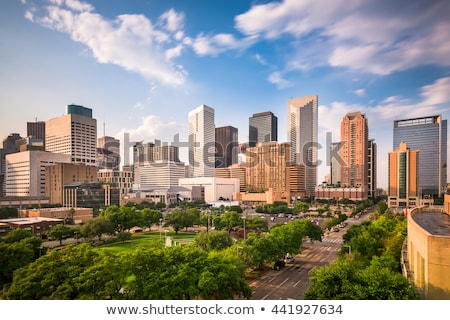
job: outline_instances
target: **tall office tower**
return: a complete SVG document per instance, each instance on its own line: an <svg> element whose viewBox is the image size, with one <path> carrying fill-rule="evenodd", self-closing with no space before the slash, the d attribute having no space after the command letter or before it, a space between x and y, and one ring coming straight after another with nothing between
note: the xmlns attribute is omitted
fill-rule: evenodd
<svg viewBox="0 0 450 320"><path fill-rule="evenodd" d="M84 163L87 165L96 165L97 123L96 119L92 118L92 109L77 105L68 105L66 115L56 118L51 119L46 121L46 150L53 153L70 154L72 163Z"/></svg>
<svg viewBox="0 0 450 320"><path fill-rule="evenodd" d="M377 197L377 145L374 140L375 139L369 139L368 142L368 158L367 162L368 168L368 197L373 198Z"/></svg>
<svg viewBox="0 0 450 320"><path fill-rule="evenodd" d="M214 109L205 105L200 105L199 107L189 112L189 155L190 177L214 177L215 171L215 154L214 150L215 146L215 122Z"/></svg>
<svg viewBox="0 0 450 320"><path fill-rule="evenodd" d="M104 136L99 138L98 137L97 152L97 164L98 170L107 169L116 170L120 170L120 140L114 138L109 136Z"/></svg>
<svg viewBox="0 0 450 320"><path fill-rule="evenodd" d="M269 142L274 141L278 141L278 134L277 136L278 128L278 119L273 113L268 111L269 112L264 112L253 114L253 116L249 118L249 146L252 147L256 146L257 143Z"/></svg>
<svg viewBox="0 0 450 320"><path fill-rule="evenodd" d="M230 126L221 127L215 128L215 142L216 146L215 161L215 168L225 168L234 164L238 162L238 129L234 127Z"/></svg>
<svg viewBox="0 0 450 320"><path fill-rule="evenodd" d="M288 100L288 108L287 131L288 140L291 146L291 160L293 164L301 164L305 166L306 191L308 195L314 195L315 187L317 184L318 130L318 95L312 95L304 97Z"/></svg>
<svg viewBox="0 0 450 320"><path fill-rule="evenodd" d="M418 167L420 154L419 150L411 150L405 142L400 142L399 146L393 152L389 152L389 164L388 195L388 207L407 207L419 205L419 188L418 184L419 176Z"/></svg>
<svg viewBox="0 0 450 320"><path fill-rule="evenodd" d="M3 139L3 146L0 150L0 180L1 184L0 189L0 196L4 196L6 193L6 162L5 158L7 154L16 153L20 151L20 147L17 142L23 139L18 133L12 133Z"/></svg>
<svg viewBox="0 0 450 320"><path fill-rule="evenodd" d="M45 148L45 121L37 121L33 122L27 122L27 137L30 137L42 140L43 142L44 150Z"/></svg>
<svg viewBox="0 0 450 320"><path fill-rule="evenodd" d="M130 164L130 158L129 151L130 153L130 148L132 145L130 142L130 140L129 133L125 132L124 134L123 153L123 166L127 166L127 168Z"/></svg>
<svg viewBox="0 0 450 320"><path fill-rule="evenodd" d="M330 183L335 186L340 186L341 182L341 170L340 155L340 151L341 143L340 142L330 143Z"/></svg>
<svg viewBox="0 0 450 320"><path fill-rule="evenodd" d="M340 154L342 162L341 165L341 186L346 187L360 187L364 190L367 190L368 170L368 121L366 117L359 112L352 112L345 115L341 123L341 145Z"/></svg>
<svg viewBox="0 0 450 320"><path fill-rule="evenodd" d="M248 120L248 140L249 147L254 147L259 143L275 141L278 141L278 119L272 112L268 111L253 114Z"/></svg>
<svg viewBox="0 0 450 320"><path fill-rule="evenodd" d="M393 144L394 148L404 141L411 150L419 150L419 192L421 197L428 195L433 197L442 195L446 190L447 182L447 120L442 119L442 115L433 115L422 117L398 120L394 120L393 137Z"/></svg>

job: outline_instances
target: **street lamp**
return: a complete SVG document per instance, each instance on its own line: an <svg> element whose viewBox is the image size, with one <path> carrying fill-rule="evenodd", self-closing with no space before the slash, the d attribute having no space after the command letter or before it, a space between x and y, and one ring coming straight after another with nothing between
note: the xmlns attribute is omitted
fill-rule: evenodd
<svg viewBox="0 0 450 320"><path fill-rule="evenodd" d="M159 224L160 236L160 240L162 240L162 229L161 231L162 221L164 219L160 218L159 220Z"/></svg>
<svg viewBox="0 0 450 320"><path fill-rule="evenodd" d="M74 231L75 236L76 240L76 244L78 244L78 239L79 231Z"/></svg>

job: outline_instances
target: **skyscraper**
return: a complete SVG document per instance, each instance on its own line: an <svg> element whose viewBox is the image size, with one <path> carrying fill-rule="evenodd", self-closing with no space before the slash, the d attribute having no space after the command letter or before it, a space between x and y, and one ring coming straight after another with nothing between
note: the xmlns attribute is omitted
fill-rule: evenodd
<svg viewBox="0 0 450 320"><path fill-rule="evenodd" d="M413 150L419 150L419 193L421 197L425 195L434 196L442 196L447 187L447 120L442 119L441 115L428 116L399 120L395 120L393 128L393 148L395 149L403 141L407 146Z"/></svg>
<svg viewBox="0 0 450 320"><path fill-rule="evenodd" d="M215 173L215 122L214 109L203 104L188 113L189 125L189 155L190 177L214 177Z"/></svg>
<svg viewBox="0 0 450 320"><path fill-rule="evenodd" d="M314 195L315 187L317 184L317 176L318 136L318 95L309 96L288 100L288 117L287 122L288 136L288 140L291 146L291 161L295 164L301 164L305 165L306 192L310 195Z"/></svg>
<svg viewBox="0 0 450 320"><path fill-rule="evenodd" d="M368 123L367 117L359 112L350 112L345 115L341 123L341 142L340 157L342 161L341 166L341 186L348 187L361 187L362 189L367 191L368 173Z"/></svg>
<svg viewBox="0 0 450 320"><path fill-rule="evenodd" d="M405 142L401 142L397 148L393 152L389 152L389 160L388 199L388 207L407 207L419 205L418 174L418 161L420 152L417 150L411 150Z"/></svg>
<svg viewBox="0 0 450 320"><path fill-rule="evenodd" d="M39 139L43 141L43 145L45 150L45 121L36 121L34 122L27 122L27 137L30 137Z"/></svg>
<svg viewBox="0 0 450 320"><path fill-rule="evenodd" d="M98 138L97 155L97 165L99 170L106 169L120 170L120 140L114 138L109 136L105 136Z"/></svg>
<svg viewBox="0 0 450 320"><path fill-rule="evenodd" d="M67 154L71 155L71 161L74 163L84 163L87 165L96 165L97 123L96 119L92 118L92 109L77 105L67 105L67 114L57 118L50 119L46 121L46 136L45 140L46 146L46 151L56 153Z"/></svg>
<svg viewBox="0 0 450 320"><path fill-rule="evenodd" d="M234 127L230 126L221 127L215 128L215 146L216 150L215 157L215 168L225 168L234 164L238 162L238 129Z"/></svg>
<svg viewBox="0 0 450 320"><path fill-rule="evenodd" d="M277 133L278 129L278 119L272 112L266 111L268 112L264 112L253 114L253 116L249 118L249 146L252 147L256 146L257 143L269 142L274 141L278 141Z"/></svg>

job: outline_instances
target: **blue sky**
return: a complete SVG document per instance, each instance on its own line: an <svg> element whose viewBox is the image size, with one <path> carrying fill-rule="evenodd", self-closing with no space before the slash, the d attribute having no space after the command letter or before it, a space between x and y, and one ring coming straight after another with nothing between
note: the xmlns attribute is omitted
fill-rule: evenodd
<svg viewBox="0 0 450 320"><path fill-rule="evenodd" d="M325 132L332 132L334 141L339 141L339 125L346 112L360 111L368 117L369 135L378 145L378 187L387 187L387 157L392 148L392 121L415 116L441 114L449 120L450 96L450 1L406 0L287 0L281 1L129 0L7 0L2 2L0 13L0 120L2 137L14 132L26 135L26 121L45 120L65 114L65 105L73 103L92 108L98 123L99 136L107 135L122 139L124 132L129 132L132 141L152 141L156 138L170 143L178 132L181 140L187 139L188 112L203 103L215 109L216 126L232 125L238 128L240 143L248 140L248 118L257 112L272 111L278 118L280 143L287 141L286 120L288 99L315 94L319 95L319 142L323 147L319 152L320 165L318 180L322 181L329 169L326 165ZM181 150L181 157L186 162L186 150Z"/></svg>

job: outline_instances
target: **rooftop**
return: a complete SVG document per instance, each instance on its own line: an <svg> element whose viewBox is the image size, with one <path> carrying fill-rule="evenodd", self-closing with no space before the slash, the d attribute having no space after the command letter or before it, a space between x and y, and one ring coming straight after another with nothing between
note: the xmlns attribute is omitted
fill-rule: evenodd
<svg viewBox="0 0 450 320"><path fill-rule="evenodd" d="M412 215L412 217L416 223L429 233L433 235L444 236L450 236L450 215L442 212L417 212Z"/></svg>

